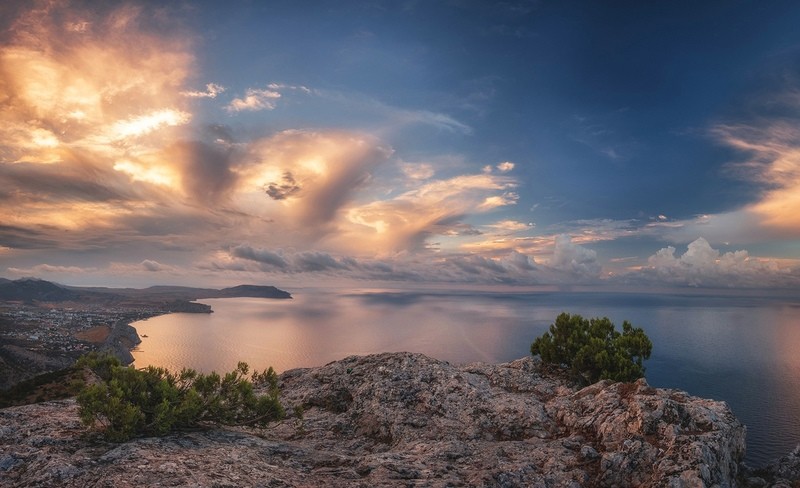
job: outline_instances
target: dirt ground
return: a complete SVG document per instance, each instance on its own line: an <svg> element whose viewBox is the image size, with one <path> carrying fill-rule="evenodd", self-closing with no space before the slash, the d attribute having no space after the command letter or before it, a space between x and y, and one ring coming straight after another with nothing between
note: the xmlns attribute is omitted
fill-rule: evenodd
<svg viewBox="0 0 800 488"><path fill-rule="evenodd" d="M77 339L94 343L102 343L106 340L110 333L111 329L109 326L102 325L104 326L97 326L78 332L77 331L74 335Z"/></svg>

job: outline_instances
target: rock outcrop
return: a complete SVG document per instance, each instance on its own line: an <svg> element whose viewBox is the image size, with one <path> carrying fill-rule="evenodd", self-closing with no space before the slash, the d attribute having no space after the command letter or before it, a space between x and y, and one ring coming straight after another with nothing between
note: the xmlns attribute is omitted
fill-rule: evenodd
<svg viewBox="0 0 800 488"><path fill-rule="evenodd" d="M211 429L111 444L91 440L78 420L74 399L0 410L0 486L331 486L499 486L562 487L596 486L735 487L740 461L744 457L744 428L723 402L694 398L680 391L650 388L643 380L630 384L602 382L579 390L559 376L530 357L501 365L477 364L455 366L417 354L396 353L347 358L318 368L292 370L280 375L281 396L290 413L295 406L303 406L302 418L292 417L263 429Z"/></svg>
<svg viewBox="0 0 800 488"><path fill-rule="evenodd" d="M128 320L118 320L114 325L104 343L100 348L100 351L106 352L118 358L124 364L131 364L134 360L131 350L142 341L135 328L129 324Z"/></svg>

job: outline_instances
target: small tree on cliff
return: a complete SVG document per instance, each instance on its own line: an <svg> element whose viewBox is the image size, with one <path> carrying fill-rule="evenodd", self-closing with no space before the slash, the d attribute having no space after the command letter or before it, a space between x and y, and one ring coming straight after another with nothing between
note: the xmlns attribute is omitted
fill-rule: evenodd
<svg viewBox="0 0 800 488"><path fill-rule="evenodd" d="M87 425L99 428L107 440L121 442L135 436L162 435L172 430L189 428L204 424L241 425L262 425L283 418L284 411L278 399L277 375L272 368L260 373L255 371L248 380L249 365L241 361L235 370L222 376L215 372L203 374L191 369L184 369L178 375L163 368L148 367L141 370L123 366L114 358L94 355L78 361L78 365L90 367L104 382L86 386L78 395L80 419ZM265 395L256 395L254 385L268 387Z"/></svg>
<svg viewBox="0 0 800 488"><path fill-rule="evenodd" d="M543 362L566 366L583 382L593 383L602 379L609 379L615 381L633 381L644 376L645 370L642 362L650 357L652 347L652 343L641 328L636 328L624 320L621 333L617 332L613 323L607 318L599 318L585 319L579 315L573 315L562 313L544 334L531 344L531 354L540 356Z"/></svg>

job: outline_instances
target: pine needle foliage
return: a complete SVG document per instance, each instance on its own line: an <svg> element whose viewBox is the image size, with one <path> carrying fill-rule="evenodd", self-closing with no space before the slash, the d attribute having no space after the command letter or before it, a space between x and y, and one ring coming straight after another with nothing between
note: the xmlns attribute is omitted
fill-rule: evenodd
<svg viewBox="0 0 800 488"><path fill-rule="evenodd" d="M165 369L150 366L143 369L122 366L114 357L95 355L80 359L78 365L91 368L103 381L86 387L78 394L79 415L85 425L98 429L108 441L122 442L136 436L159 436L175 430L194 428L204 425L219 425L238 426L247 425L264 426L272 421L282 419L285 413L278 399L277 375L272 368L249 375L248 363L240 362L235 370L221 376L215 372L204 374L187 368L176 374ZM266 387L266 395L255 394L255 387Z"/></svg>
<svg viewBox="0 0 800 488"><path fill-rule="evenodd" d="M568 367L579 381L586 384L591 384L603 379L625 382L633 381L644 376L645 372L643 361L649 358L652 350L652 343L641 328L633 327L627 320L622 323L622 334L616 330L614 325L607 317L586 319L581 316L561 313L547 331L533 342L530 349L533 356L539 355L544 362Z"/></svg>

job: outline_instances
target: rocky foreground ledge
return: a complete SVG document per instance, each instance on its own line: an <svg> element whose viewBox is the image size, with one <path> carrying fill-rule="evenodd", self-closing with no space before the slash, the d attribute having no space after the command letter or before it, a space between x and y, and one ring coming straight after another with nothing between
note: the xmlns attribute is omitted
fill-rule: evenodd
<svg viewBox="0 0 800 488"><path fill-rule="evenodd" d="M318 368L291 370L281 375L282 399L290 413L296 405L304 406L303 418L290 417L265 429L213 429L135 440L120 445L88 440L78 418L74 399L0 410L0 486L71 486L78 487L205 486L226 487L253 486L300 487L451 486L558 487L601 486L736 487L745 448L745 429L723 402L694 398L681 391L650 388L643 380L632 384L601 382L583 389L571 388L565 380L530 357L500 365L476 364L456 366L417 354L395 353L348 358Z"/></svg>

